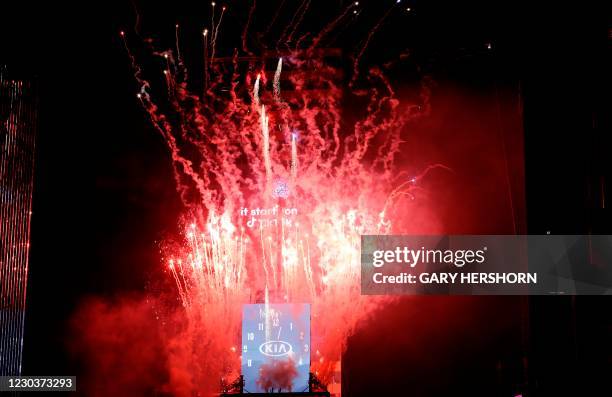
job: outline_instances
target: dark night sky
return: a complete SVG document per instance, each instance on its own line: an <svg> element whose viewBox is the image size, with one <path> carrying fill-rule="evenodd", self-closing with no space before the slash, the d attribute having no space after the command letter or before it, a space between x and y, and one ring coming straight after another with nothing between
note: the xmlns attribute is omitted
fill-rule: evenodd
<svg viewBox="0 0 612 397"><path fill-rule="evenodd" d="M70 353L70 317L85 297L140 291L159 264L155 242L175 229L174 216L179 210L166 149L135 100L136 87L117 31L124 29L133 36L135 23L134 4L128 1L68 4L26 1L0 5L0 61L17 74L36 76L40 92L40 109L24 363L24 375L81 374L80 364ZM611 233L610 211L599 208L601 176L607 176L609 194L610 142L610 38L610 12L601 5L533 5L527 1L431 1L408 1L414 12L409 16L393 16L374 39L365 62L408 48L418 63L445 87L453 87L486 101L493 83L524 101L527 231L531 233ZM413 391L414 395L487 394L495 388L495 362L514 363L521 360L520 309L524 303L532 310L529 337L530 379L539 382L538 395L560 395L610 384L604 375L612 357L610 299L589 298L565 299L496 299L466 298L422 298L401 302L383 313L378 327L354 335L344 365L351 395ZM138 28L143 35L158 34L162 44L172 45L175 22L180 22L195 37L201 21L208 21L208 5L190 1L136 2L140 15ZM326 1L327 7L315 7L313 20L334 15L341 1ZM500 331L486 337L478 337L484 326ZM480 324L502 310L508 317ZM376 12L384 9L379 2L365 2ZM383 346L373 342L390 336ZM492 42L493 51L486 52L487 43ZM474 231L454 228L457 233ZM597 395L591 391L577 395Z"/></svg>

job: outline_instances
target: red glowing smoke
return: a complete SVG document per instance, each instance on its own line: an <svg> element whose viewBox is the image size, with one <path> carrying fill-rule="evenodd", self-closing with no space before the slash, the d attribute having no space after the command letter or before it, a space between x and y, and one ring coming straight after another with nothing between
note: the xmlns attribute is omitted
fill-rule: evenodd
<svg viewBox="0 0 612 397"><path fill-rule="evenodd" d="M91 397L124 396L140 396L162 391L169 392L178 397L191 397L194 390L214 392L218 390L219 382L207 374L226 373L225 368L229 366L235 367L236 363L227 363L232 358L230 350L215 351L220 335L210 335L209 329L194 329L193 322L189 322L183 310L174 309L162 316L159 311L166 306L160 299L150 296L140 297L125 297L112 300L92 299L83 303L72 320L72 336L70 346L73 355L82 362L83 372L78 387ZM189 357L209 357L205 360L194 360ZM237 378L239 373L229 374Z"/></svg>
<svg viewBox="0 0 612 397"><path fill-rule="evenodd" d="M293 380L297 377L298 373L297 369L293 360L290 359L286 360L273 360L270 362L262 364L260 368L260 374L257 383L262 389L268 392L292 391L292 386Z"/></svg>
<svg viewBox="0 0 612 397"><path fill-rule="evenodd" d="M73 336L71 340L71 350L83 363L84 372L79 382L79 389L86 395L92 397L123 396L141 396L160 389L166 377L166 353L158 325L150 303L143 299L135 298L124 298L111 302L94 299L84 303L73 318Z"/></svg>

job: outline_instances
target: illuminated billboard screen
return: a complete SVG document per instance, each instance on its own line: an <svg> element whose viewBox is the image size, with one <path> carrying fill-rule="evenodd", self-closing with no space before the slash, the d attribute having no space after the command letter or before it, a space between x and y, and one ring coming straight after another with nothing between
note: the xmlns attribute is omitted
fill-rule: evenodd
<svg viewBox="0 0 612 397"><path fill-rule="evenodd" d="M242 337L242 372L245 392L302 392L309 391L310 345L310 304L248 304L243 306Z"/></svg>

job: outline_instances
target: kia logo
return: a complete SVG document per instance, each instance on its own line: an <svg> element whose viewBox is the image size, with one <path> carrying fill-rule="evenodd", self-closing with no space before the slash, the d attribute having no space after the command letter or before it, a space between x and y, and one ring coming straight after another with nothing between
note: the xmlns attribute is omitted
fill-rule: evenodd
<svg viewBox="0 0 612 397"><path fill-rule="evenodd" d="M288 342L282 341L269 341L260 345L259 350L264 355L272 357L277 357L287 355L292 352L292 346Z"/></svg>

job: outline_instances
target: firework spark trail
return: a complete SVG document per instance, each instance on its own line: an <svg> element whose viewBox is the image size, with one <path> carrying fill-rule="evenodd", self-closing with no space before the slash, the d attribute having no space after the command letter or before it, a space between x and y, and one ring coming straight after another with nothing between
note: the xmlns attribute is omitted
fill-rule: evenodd
<svg viewBox="0 0 612 397"><path fill-rule="evenodd" d="M414 116L405 112L399 113L397 109L400 103L394 96L394 92L385 84L386 95L377 88L372 88L367 111L370 117L360 121L355 124L355 135L346 140L348 150L350 150L348 145L352 145L354 152L354 156L344 159L355 164L346 166L351 167L355 167L366 155L374 138L381 134L387 133L390 136L379 146L391 149L382 157L393 159L401 142L399 130L393 128L394 125L403 125L409 118ZM369 78L384 82L386 82L379 69L374 68L369 72ZM382 162L387 167L384 170L386 177L392 172L387 161ZM381 160L377 159L375 165Z"/></svg>
<svg viewBox="0 0 612 397"><path fill-rule="evenodd" d="M190 177L197 190L205 200L212 201L211 191L207 189L208 179L194 170L192 161L182 156L175 137L172 132L173 128L171 124L164 115L159 112L157 106L152 103L149 95L146 90L149 84L139 78L136 73L136 78L141 86L141 91L137 95L143 105L148 112L155 127L164 138L170 151L175 170L174 176L177 187L184 205L189 205L188 194L189 187L182 182L180 175L181 172ZM182 171L177 172L177 168Z"/></svg>
<svg viewBox="0 0 612 397"><path fill-rule="evenodd" d="M266 181L268 185L270 181L272 176L272 170L270 156L270 144L269 123L269 119L266 113L265 109L265 105L261 105L261 125L263 140L262 150L263 154L265 168L266 174Z"/></svg>
<svg viewBox="0 0 612 397"><path fill-rule="evenodd" d="M225 12L226 8L224 5L222 8L222 11L218 22L215 28L215 32L213 42L213 49L215 47L219 31L220 26Z"/></svg>
<svg viewBox="0 0 612 397"><path fill-rule="evenodd" d="M371 86L365 108L355 112L357 120L349 123L340 110L343 89L333 77L336 70L308 51L295 50L278 62L270 94L263 68L254 61L240 70L236 51L232 60L231 73L219 62L203 96L191 93L184 78L184 65L175 64L171 52L154 53L166 56L170 107L155 104L149 93L149 83L142 79L139 68L130 54L140 91L138 95L154 125L164 138L170 151L176 184L185 208L185 237L183 242L168 245L164 252L184 309L183 321L187 324L169 338L174 349L170 362L190 375L190 382L171 374L170 382L177 395L189 395L194 390L215 390L220 376L238 375L240 350L234 348L240 328L241 305L245 303L278 301L311 302L314 334L317 339L312 368L324 382L329 381L349 334L380 302L360 296L360 235L394 231L389 214L397 198L409 192L413 184L394 183L399 172L393 160L402 140L400 134L407 122L426 113L425 109L397 98L393 89L380 70L373 68L367 76ZM291 193L285 204L300 209L290 224L284 224L283 207L271 196L271 183L278 180L288 182ZM251 216L248 209L277 209L272 220L280 222L275 226L264 226L264 217ZM223 13L216 22L213 15L209 34L204 34L205 52L210 38L212 52ZM280 97L280 82L284 64L287 81L299 95ZM303 1L285 34L291 30L309 2ZM247 208L247 216L238 215L238 208ZM221 357L219 363L205 357ZM340 23L343 14L329 25ZM323 91L308 86L325 87ZM383 160L375 159L382 153Z"/></svg>
<svg viewBox="0 0 612 397"><path fill-rule="evenodd" d="M294 133L292 133L291 142L291 176L293 183L297 179L298 167L297 143L297 135Z"/></svg>
<svg viewBox="0 0 612 397"><path fill-rule="evenodd" d="M215 55L217 38L219 30L226 8L227 7L223 6L219 19L216 26L214 24L214 9L216 2L211 2L213 10L212 13L211 26L212 24L211 31L212 31L211 38L211 67L213 64Z"/></svg>
<svg viewBox="0 0 612 397"><path fill-rule="evenodd" d="M275 102L279 103L281 102L280 91L280 80L282 69L282 56L278 61L276 70L274 75L273 84L273 93Z"/></svg>
<svg viewBox="0 0 612 397"><path fill-rule="evenodd" d="M333 30L327 34L329 38L326 45L331 47L335 43L337 39L341 36L360 18L361 12L356 9L354 9L350 16L350 19L344 23L340 25L335 29L331 29ZM353 3L355 7L360 3L358 2Z"/></svg>
<svg viewBox="0 0 612 397"><path fill-rule="evenodd" d="M152 120L155 127L161 134L165 138L171 152L174 166L176 167L177 163L182 165L185 172L192 173L191 163L181 157L178 153L178 149L172 136L167 136L167 130L171 129L170 124L166 122L165 117L157 113L157 107L151 103L149 93L148 95L149 83L142 78L142 72L134 57L130 51L125 37L125 33L121 30L120 35L124 44L127 53L130 59L135 79L141 88L137 96L141 103L147 110ZM179 175L176 171L174 175L177 188L180 194L181 199L184 205L188 205L188 201L186 197L186 188L181 181ZM203 181L199 180L196 175L194 181L200 188L203 184ZM199 190L204 194L204 190Z"/></svg>
<svg viewBox="0 0 612 397"><path fill-rule="evenodd" d="M308 0L300 15L295 23L291 32L287 38L287 40L286 38L287 43L291 43L294 35L295 34L305 15L310 5L310 0Z"/></svg>
<svg viewBox="0 0 612 397"><path fill-rule="evenodd" d="M274 25L280 14L281 9L282 9L284 4L286 0L282 0L280 4L277 8L275 13L269 23L266 29L263 34L264 36L268 35L269 32L273 25Z"/></svg>
<svg viewBox="0 0 612 397"><path fill-rule="evenodd" d="M177 59L180 66L183 67L184 64L183 63L182 57L180 52L179 37L179 24L176 24L175 27L175 46L177 53Z"/></svg>
<svg viewBox="0 0 612 397"><path fill-rule="evenodd" d="M215 22L214 24L215 10L216 3L213 0L211 3L211 23L210 27L211 33L211 39L214 34Z"/></svg>
<svg viewBox="0 0 612 397"><path fill-rule="evenodd" d="M352 86L357 78L359 73L359 63L364 53L368 47L370 43L372 38L382 25L396 5L399 1L388 9L369 32L361 48L357 54L354 59L353 66L353 73L351 81L349 86Z"/></svg>
<svg viewBox="0 0 612 397"><path fill-rule="evenodd" d="M203 32L204 54L203 52L204 63L203 61L204 77L204 83L203 85L204 87L202 96L204 97L208 88L209 81L208 70L208 29L204 29Z"/></svg>
<svg viewBox="0 0 612 397"><path fill-rule="evenodd" d="M183 284L180 280L177 274L175 267L174 261L172 259L169 263L169 267L174 278L177 286L178 292L184 307L188 307L188 299L186 293L183 288Z"/></svg>
<svg viewBox="0 0 612 397"><path fill-rule="evenodd" d="M243 30L241 40L242 38L242 48L244 52L252 56L255 54L249 50L247 44L247 35L254 13L256 6L256 0L253 0L252 5L249 11L248 18Z"/></svg>
<svg viewBox="0 0 612 397"><path fill-rule="evenodd" d="M134 78L140 86L140 92L136 95L139 99L143 96L148 96L147 91L146 91L149 87L149 83L143 79L142 75L142 71L135 58L129 48L127 41L126 36L124 31L120 31L120 36L125 49L128 56L130 60L130 64L134 74Z"/></svg>
<svg viewBox="0 0 612 397"><path fill-rule="evenodd" d="M335 19L331 22L324 28L321 31L313 40L310 48L313 49L318 47L322 39L337 27L337 26L344 18L349 12L357 6L358 2L352 3L345 8L343 12Z"/></svg>
<svg viewBox="0 0 612 397"><path fill-rule="evenodd" d="M259 91L261 75L259 74L258 74L255 82L253 92L253 97L254 103L259 109L260 104Z"/></svg>
<svg viewBox="0 0 612 397"><path fill-rule="evenodd" d="M138 35L140 35L140 14L136 5L133 0L129 2L132 4L135 18L134 23L133 29L134 27L134 32Z"/></svg>
<svg viewBox="0 0 612 397"><path fill-rule="evenodd" d="M292 28L295 23L296 18L299 18L300 15L302 15L302 10L304 10L304 13L307 7L310 2L310 0L303 0L299 7L297 9L288 25L286 26L279 37L279 38L276 44L276 48L278 48L281 42L284 40L287 33Z"/></svg>

